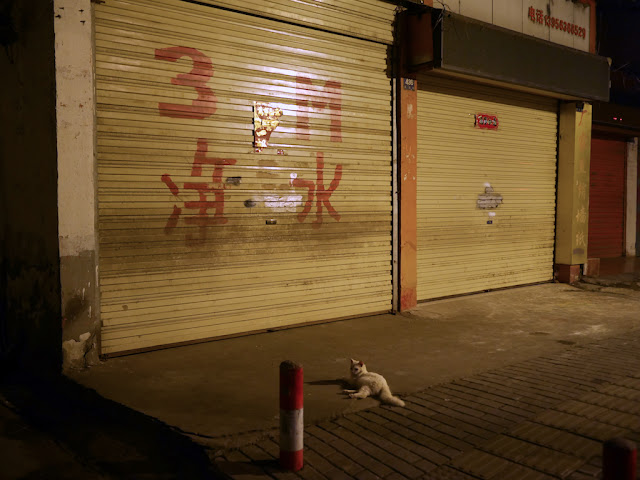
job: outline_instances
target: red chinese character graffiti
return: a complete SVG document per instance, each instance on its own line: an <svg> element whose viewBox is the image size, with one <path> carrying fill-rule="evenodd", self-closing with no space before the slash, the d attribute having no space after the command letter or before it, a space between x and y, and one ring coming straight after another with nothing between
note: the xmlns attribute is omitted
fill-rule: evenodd
<svg viewBox="0 0 640 480"><path fill-rule="evenodd" d="M319 228L322 223L323 205L327 210L329 215L337 221L342 217L340 215L331 204L330 199L333 192L338 188L342 175L342 165L336 165L333 179L330 184L329 188L325 189L324 182L324 162L323 153L318 152L316 156L316 182L295 178L291 180L292 187L306 188L309 190L303 211L298 214L298 222L304 222L313 205L314 197L316 198L316 219L313 223L313 228Z"/></svg>
<svg viewBox="0 0 640 480"><path fill-rule="evenodd" d="M331 112L330 129L331 133L330 140L333 142L342 142L341 114L341 83L337 81L326 81L323 87L314 86L311 79L303 76L297 76L296 81L296 105L298 106L297 121L297 139L310 140L309 125L309 113L313 108L322 110L327 109ZM327 100L320 100L323 98Z"/></svg>
<svg viewBox="0 0 640 480"><path fill-rule="evenodd" d="M536 20L536 10L534 7L530 6L528 10L528 17L531 21L535 22Z"/></svg>
<svg viewBox="0 0 640 480"><path fill-rule="evenodd" d="M208 146L206 139L200 138L197 142L197 148L194 158L191 174L192 178L202 178L203 165L213 165L212 182L184 182L184 189L198 192L198 201L184 201L184 208L197 210L197 216L185 218L185 224L199 226L200 235L194 238L191 234L186 236L187 244L195 245L203 243L206 239L206 227L227 223L228 219L224 215L224 190L229 186L222 181L224 165L235 165L237 160L207 156ZM174 204L174 209L165 226L165 233L170 233L177 225L178 221L183 209ZM175 197L179 196L179 189L168 174L164 174L161 178ZM213 210L214 214L210 217L209 210ZM209 195L213 195L214 200L209 200Z"/></svg>
<svg viewBox="0 0 640 480"><path fill-rule="evenodd" d="M215 94L206 84L213 74L213 68L211 59L195 48L178 46L155 50L155 58L168 61L175 62L183 56L190 56L193 62L193 67L188 74L180 74L170 80L173 85L192 87L197 91L197 99L193 100L191 105L185 105L169 103L159 103L159 109L160 115L177 118L203 119L215 113L217 100Z"/></svg>
<svg viewBox="0 0 640 480"><path fill-rule="evenodd" d="M536 11L536 19L537 23L542 24L544 23L544 13L542 10L538 9Z"/></svg>

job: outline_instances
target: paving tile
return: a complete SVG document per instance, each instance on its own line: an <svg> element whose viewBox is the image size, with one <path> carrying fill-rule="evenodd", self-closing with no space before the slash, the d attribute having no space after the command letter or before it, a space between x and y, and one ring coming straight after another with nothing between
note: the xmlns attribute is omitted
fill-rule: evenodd
<svg viewBox="0 0 640 480"><path fill-rule="evenodd" d="M249 457L238 450L233 450L225 452L224 456L225 460L229 461L230 462L250 462L251 460Z"/></svg>
<svg viewBox="0 0 640 480"><path fill-rule="evenodd" d="M326 472L325 474L329 479L334 480L351 480L354 478L343 471L339 469L335 468Z"/></svg>
<svg viewBox="0 0 640 480"><path fill-rule="evenodd" d="M269 454L262 449L256 445L249 445L241 448L240 451L245 455L255 462L275 461L276 459L274 456Z"/></svg>
<svg viewBox="0 0 640 480"><path fill-rule="evenodd" d="M380 457L382 452L376 447L371 445L367 442L363 442L358 445L358 455L351 457L355 462L361 465L365 468L381 476L385 476L394 470L388 467ZM333 433L338 436L351 443L350 439L355 435L345 430L335 430Z"/></svg>
<svg viewBox="0 0 640 480"><path fill-rule="evenodd" d="M580 400L587 403L634 415L640 415L640 403L636 401L631 400L621 397L607 394L600 391L596 391L584 395L580 397Z"/></svg>
<svg viewBox="0 0 640 480"><path fill-rule="evenodd" d="M319 454L323 456L331 455L333 453L337 451L330 445L317 438L310 436L304 440L304 445L309 447L316 451Z"/></svg>
<svg viewBox="0 0 640 480"><path fill-rule="evenodd" d="M333 434L337 429L332 429L328 431L323 429L331 422L326 422L320 425L324 428L319 428L315 429L311 432L313 436L318 438L334 447L338 451L343 453L351 458L355 458L356 456L361 455L362 451L354 445Z"/></svg>
<svg viewBox="0 0 640 480"><path fill-rule="evenodd" d="M595 476L587 475L581 472L577 471L576 471L566 478L566 480L594 480Z"/></svg>
<svg viewBox="0 0 640 480"><path fill-rule="evenodd" d="M424 458L413 464L417 468L418 468L424 472L428 473L436 469L439 465L432 462Z"/></svg>
<svg viewBox="0 0 640 480"><path fill-rule="evenodd" d="M425 480L477 480L478 477L474 477L453 468L449 466L445 466L437 469L429 473L422 477Z"/></svg>
<svg viewBox="0 0 640 480"><path fill-rule="evenodd" d="M282 470L277 467L266 467L265 470L269 475L277 480L299 480L299 477L297 473Z"/></svg>
<svg viewBox="0 0 640 480"><path fill-rule="evenodd" d="M516 438L550 448L567 454L586 459L601 452L602 448L601 443L569 432L533 422L523 422L507 434Z"/></svg>
<svg viewBox="0 0 640 480"><path fill-rule="evenodd" d="M426 450L420 453L423 457L435 463L441 464L448 460L450 457L443 455L441 452L449 448L448 446L431 437L410 428L399 425L395 425L393 428L393 433L416 445L418 447Z"/></svg>
<svg viewBox="0 0 640 480"><path fill-rule="evenodd" d="M323 475L310 465L304 465L302 469L296 473L299 477L305 480L330 480L328 476Z"/></svg>
<svg viewBox="0 0 640 480"><path fill-rule="evenodd" d="M393 472L389 467L381 463L374 458L368 455L364 455L361 457L355 458L358 462L366 467L366 469L356 475L357 479L363 476L368 476L372 474L377 478L382 478L387 475Z"/></svg>
<svg viewBox="0 0 640 480"><path fill-rule="evenodd" d="M441 407L440 413L444 413L457 419L462 420L480 427L489 429L493 425L500 427L513 423L503 416L496 415L474 408L474 404L467 402L465 406L450 400L434 396L430 390L422 393L421 398L434 403Z"/></svg>
<svg viewBox="0 0 640 480"><path fill-rule="evenodd" d="M444 415L439 415L433 418L439 421L450 429L450 434L462 439L472 435L487 439L492 437L497 433L503 431L505 427L500 426L486 422L479 421L473 417L462 417L465 419Z"/></svg>
<svg viewBox="0 0 640 480"><path fill-rule="evenodd" d="M606 385L596 390L601 393L629 400L636 401L640 401L640 390L633 388L616 384L609 384L611 385Z"/></svg>
<svg viewBox="0 0 640 480"><path fill-rule="evenodd" d="M483 376L479 376L466 379L469 384L475 384L479 390L487 390L497 395L516 400L526 405L531 405L543 409L548 408L550 399L547 397L542 397L534 393L533 389L522 389L511 386L492 378L487 378Z"/></svg>
<svg viewBox="0 0 640 480"><path fill-rule="evenodd" d="M637 426L640 426L640 416L629 414L584 402L580 400L574 400L562 404L556 407L558 410L604 423L620 427L632 429Z"/></svg>
<svg viewBox="0 0 640 480"><path fill-rule="evenodd" d="M408 463L412 463L418 461L420 457L408 450L400 446L387 436L371 431L371 434L366 436L370 443L378 447L386 452L391 453L396 457ZM357 416L352 416L351 419L358 419L363 422L368 422L364 419ZM360 423L364 428L368 428L366 423Z"/></svg>
<svg viewBox="0 0 640 480"><path fill-rule="evenodd" d="M564 430L599 441L605 441L615 437L623 435L628 431L622 428L606 424L563 412L552 410L537 416L534 421L550 426Z"/></svg>
<svg viewBox="0 0 640 480"><path fill-rule="evenodd" d="M497 409L506 403L489 399L470 392L460 385L458 385L453 383L451 384L440 385L433 388L432 391L443 396L444 397L449 398L453 401L462 404L469 404L473 403L476 407L482 405L489 408L493 408Z"/></svg>
<svg viewBox="0 0 640 480"><path fill-rule="evenodd" d="M518 464L561 478L567 476L584 464L584 460L580 458L555 451L555 450L524 441L520 439L503 435L480 447L481 450L491 453L498 457L506 459Z"/></svg>
<svg viewBox="0 0 640 480"><path fill-rule="evenodd" d="M312 466L319 472L329 478L333 478L328 474L335 469L334 465L321 455L313 450L306 447L303 453L304 457L304 463Z"/></svg>
<svg viewBox="0 0 640 480"><path fill-rule="evenodd" d="M398 409L397 411L393 411L384 407L382 407L375 410L376 414L382 416L395 424L407 426L411 425L416 422L406 417L413 413L406 409Z"/></svg>
<svg viewBox="0 0 640 480"><path fill-rule="evenodd" d="M396 472L394 472L389 475L385 477L384 476L385 480L402 480L408 478Z"/></svg>
<svg viewBox="0 0 640 480"><path fill-rule="evenodd" d="M359 447L365 443L367 443L365 439L359 436L354 433L348 428L341 424L341 428L337 429L331 431L331 433L340 438L341 438L350 444L355 447Z"/></svg>
<svg viewBox="0 0 640 480"><path fill-rule="evenodd" d="M350 458L340 452L335 452L330 454L326 457L329 462L339 469L343 470L343 471L352 476L356 475L365 469L362 465L356 462L354 458Z"/></svg>
<svg viewBox="0 0 640 480"><path fill-rule="evenodd" d="M472 451L464 454L452 461L451 465L455 468L476 477L483 479L494 479L498 480L511 479L525 480L526 479L551 479L551 477L542 473L517 464L483 451L477 450Z"/></svg>
<svg viewBox="0 0 640 480"><path fill-rule="evenodd" d="M398 456L388 452L388 451L371 443L369 444L363 444L361 447L364 453L366 453L377 460L380 463L385 465L394 471L396 471L410 478L417 478L424 473ZM381 470L386 470L378 467L372 471L377 474L384 476L387 475ZM354 459L359 463L358 458Z"/></svg>
<svg viewBox="0 0 640 480"><path fill-rule="evenodd" d="M578 471L580 473L591 476L592 478L597 476L601 474L602 470L601 466L597 466L588 464L584 464Z"/></svg>
<svg viewBox="0 0 640 480"><path fill-rule="evenodd" d="M594 382L593 376L585 373L585 369L575 365L568 365L560 363L543 362L535 361L527 362L526 366L521 365L517 365L512 368L517 371L536 371L534 378L546 380L559 386L564 386L564 390L578 390L583 389L590 390L599 383Z"/></svg>
<svg viewBox="0 0 640 480"><path fill-rule="evenodd" d="M414 424L411 429L430 437L450 448L461 451L465 451L474 447L472 445L458 438L448 434L438 427L438 429L418 424Z"/></svg>
<svg viewBox="0 0 640 480"><path fill-rule="evenodd" d="M487 400L492 401L500 405L500 410L505 406L510 406L522 409L531 413L536 413L540 411L540 407L536 407L516 399L511 395L507 396L503 395L499 395L499 391L490 390L487 388L478 388L480 386L471 382L457 381L446 386L457 391L462 391L476 397L479 401L483 401Z"/></svg>
<svg viewBox="0 0 640 480"><path fill-rule="evenodd" d="M594 385L591 381L586 381L580 378L581 370L570 368L563 368L557 365L533 365L528 363L515 365L506 368L504 372L500 372L501 375L521 375L520 380L529 384L538 386L545 394L554 393L561 395L571 394L572 392L584 390L591 390Z"/></svg>
<svg viewBox="0 0 640 480"><path fill-rule="evenodd" d="M573 395L575 391L573 390L567 392L549 387L549 380L537 381L533 378L529 378L526 380L511 378L507 372L498 374L494 372L481 374L480 377L494 382L500 385L507 386L515 391L527 396L527 400L536 399L545 403L556 400L560 401Z"/></svg>
<svg viewBox="0 0 640 480"><path fill-rule="evenodd" d="M562 478L572 480L594 480L601 476L601 446L603 441L620 435L640 442L640 331L629 339L606 339L590 345L577 347L433 387L405 398L408 407L402 409L380 406L305 428L305 468L295 474L278 470L276 461L280 448L272 438L225 453L222 460L252 467L275 479L332 480L352 479L369 480L380 478L391 480L406 478L441 480L545 480Z"/></svg>
<svg viewBox="0 0 640 480"><path fill-rule="evenodd" d="M384 477L382 477L375 474L374 473L367 470L367 471L360 472L355 478L358 480L378 480Z"/></svg>
<svg viewBox="0 0 640 480"><path fill-rule="evenodd" d="M635 378L627 376L616 380L610 383L621 386L638 391L640 391L640 378ZM637 371L637 366L635 370Z"/></svg>

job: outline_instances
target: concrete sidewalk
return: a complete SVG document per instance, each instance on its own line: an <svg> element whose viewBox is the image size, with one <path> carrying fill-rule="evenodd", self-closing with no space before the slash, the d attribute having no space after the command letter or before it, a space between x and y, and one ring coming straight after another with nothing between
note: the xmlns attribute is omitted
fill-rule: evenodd
<svg viewBox="0 0 640 480"><path fill-rule="evenodd" d="M601 478L602 443L612 438L623 437L639 443L640 434L640 331L567 349L436 386L404 398L407 407L376 407L306 427L305 435L305 467L296 474L279 470L277 462L278 452L277 437L264 439L254 444L225 452L217 458L217 464L229 477L239 479L273 478L280 479L442 479L453 480L492 479L545 480L558 479L581 480ZM640 464L636 475L640 478Z"/></svg>
<svg viewBox="0 0 640 480"><path fill-rule="evenodd" d="M55 471L55 478L93 480L107 478L99 472L84 464L71 452L58 443L51 437L44 434L25 421L6 400L0 397L0 478L5 479L52 478Z"/></svg>
<svg viewBox="0 0 640 480"><path fill-rule="evenodd" d="M63 377L41 377L25 373L11 373L0 378L0 480L50 479L54 480L131 479L171 479L206 480L218 478L205 449L158 420L101 397L93 391Z"/></svg>
<svg viewBox="0 0 640 480"><path fill-rule="evenodd" d="M278 366L282 360L289 359L303 363L305 373L305 421L314 423L378 405L374 399L350 400L341 393L341 379L348 375L348 358L362 359L371 370L383 374L394 392L406 395L430 386L542 355L559 352L571 345L579 345L640 328L640 292L628 289L600 289L594 292L561 284L543 284L424 303L404 315L381 315L230 339L112 359L88 370L74 373L71 378L109 399L162 421L209 443L212 448L221 449L242 444L278 426Z"/></svg>
<svg viewBox="0 0 640 480"><path fill-rule="evenodd" d="M312 424L376 406L375 399L350 400L341 393L341 379L347 375L349 357L364 360L371 370L383 374L395 392L405 395L456 379L543 355L558 353L570 347L640 329L640 291L600 287L597 292L560 284L542 284L424 303L404 315L381 315L243 337L111 359L89 370L73 373L73 379L107 398L178 428L200 442L204 442L215 452L256 440L275 430L278 424L278 365L284 359L300 361L305 368L305 421Z"/></svg>
<svg viewBox="0 0 640 480"><path fill-rule="evenodd" d="M23 380L3 383L0 397L11 402L28 423L11 413L0 419L0 424L26 429L26 441L8 446L35 459L45 447L50 454L45 463L69 471L63 478L214 478L222 471L229 478L472 478L570 478L574 480L597 478L600 441L618 434L637 438L640 415L636 401L640 399L639 357L640 329L640 292L635 289L544 284L425 303L407 314L374 316L111 359L94 368L51 382L25 386ZM286 358L301 361L305 369L306 467L297 476L277 470L278 364ZM350 357L359 358L387 378L394 392L404 396L408 408L379 407L375 399L351 400L340 393Z"/></svg>
<svg viewBox="0 0 640 480"><path fill-rule="evenodd" d="M596 276L587 276L582 278L582 283L585 284L606 287L631 288L631 289L640 290L640 257L620 257L616 258L605 258L600 260L599 274Z"/></svg>

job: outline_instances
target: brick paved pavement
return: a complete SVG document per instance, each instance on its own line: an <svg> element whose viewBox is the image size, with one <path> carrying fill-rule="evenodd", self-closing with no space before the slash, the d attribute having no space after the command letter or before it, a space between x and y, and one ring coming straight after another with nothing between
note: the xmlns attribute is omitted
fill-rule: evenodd
<svg viewBox="0 0 640 480"><path fill-rule="evenodd" d="M216 459L218 467L232 478L319 479L414 479L457 480L478 479L523 480L565 478L569 480L587 480L601 477L601 444L612 437L623 436L640 444L640 330L621 338L612 338L584 346L573 346L557 354L537 358L433 387L419 393L404 397L406 408L382 406L348 415L305 428L305 468L298 473L282 472L277 465L278 450L277 438L271 438L227 452Z"/></svg>

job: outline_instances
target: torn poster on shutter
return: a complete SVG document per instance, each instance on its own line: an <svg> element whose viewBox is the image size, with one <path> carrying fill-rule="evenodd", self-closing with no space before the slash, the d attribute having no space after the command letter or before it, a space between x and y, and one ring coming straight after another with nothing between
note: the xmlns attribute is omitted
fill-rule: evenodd
<svg viewBox="0 0 640 480"><path fill-rule="evenodd" d="M485 193L478 195L477 206L481 209L494 209L501 205L503 200L502 194L495 193L493 187L489 184L485 184Z"/></svg>
<svg viewBox="0 0 640 480"><path fill-rule="evenodd" d="M272 106L262 103L254 102L254 145L256 149L267 148L272 132L279 126L279 119L283 114L282 108Z"/></svg>

